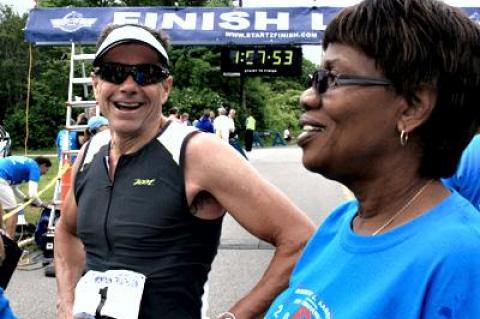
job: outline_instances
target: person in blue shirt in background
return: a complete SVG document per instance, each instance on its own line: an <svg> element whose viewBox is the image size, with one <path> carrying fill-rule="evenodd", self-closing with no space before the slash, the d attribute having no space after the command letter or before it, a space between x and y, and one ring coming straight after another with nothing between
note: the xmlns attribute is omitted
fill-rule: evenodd
<svg viewBox="0 0 480 319"><path fill-rule="evenodd" d="M477 134L472 140L463 152L459 165L455 174L450 177L443 180L444 184L457 192L472 203L476 208L480 210L480 134Z"/></svg>
<svg viewBox="0 0 480 319"><path fill-rule="evenodd" d="M56 137L55 143L57 150L57 155L58 159L61 159L62 155L62 151L74 150L78 150L80 146L79 143L78 138L79 132L75 131L70 131L70 133L67 129L63 129L58 132L58 133Z"/></svg>
<svg viewBox="0 0 480 319"><path fill-rule="evenodd" d="M205 110L203 114L197 122L196 121L195 127L204 132L213 133L214 133L214 129L213 124L210 118L210 110Z"/></svg>
<svg viewBox="0 0 480 319"><path fill-rule="evenodd" d="M47 204L43 203L37 194L39 181L41 176L47 173L52 164L48 157L39 156L34 159L23 156L11 156L0 159L0 217L5 213L17 207L16 197L24 201L33 198L32 205L39 207L46 208ZM14 239L18 217L16 214L6 221L6 234L12 239ZM28 197L16 187L25 182L28 182Z"/></svg>
<svg viewBox="0 0 480 319"><path fill-rule="evenodd" d="M92 137L96 134L103 131L108 129L109 128L109 124L108 119L102 116L92 116L88 121L87 125L88 127L85 133L86 137L85 142L87 142Z"/></svg>

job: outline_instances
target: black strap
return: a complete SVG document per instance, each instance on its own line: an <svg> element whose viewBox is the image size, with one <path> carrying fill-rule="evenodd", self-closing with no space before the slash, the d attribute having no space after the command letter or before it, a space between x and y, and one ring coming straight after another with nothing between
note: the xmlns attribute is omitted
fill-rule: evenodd
<svg viewBox="0 0 480 319"><path fill-rule="evenodd" d="M100 302L96 310L95 317L95 319L100 319L105 318L101 316L101 311L106 301L108 287L104 287L99 290L99 295L100 293L101 298Z"/></svg>
<svg viewBox="0 0 480 319"><path fill-rule="evenodd" d="M23 250L19 248L15 241L14 241L5 235L1 233L1 239L2 237L5 253L5 259L0 266L0 286L5 290L19 261L22 254ZM1 240L0 244L2 244Z"/></svg>

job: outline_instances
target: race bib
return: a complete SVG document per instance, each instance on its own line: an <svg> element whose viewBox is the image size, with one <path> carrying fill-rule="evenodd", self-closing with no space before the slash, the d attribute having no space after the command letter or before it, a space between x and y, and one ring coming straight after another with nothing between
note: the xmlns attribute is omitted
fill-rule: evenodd
<svg viewBox="0 0 480 319"><path fill-rule="evenodd" d="M73 309L74 319L94 318L97 316L104 316L116 319L137 319L146 277L142 274L127 270L110 270L105 272L89 271L80 279L75 289L75 299Z"/></svg>

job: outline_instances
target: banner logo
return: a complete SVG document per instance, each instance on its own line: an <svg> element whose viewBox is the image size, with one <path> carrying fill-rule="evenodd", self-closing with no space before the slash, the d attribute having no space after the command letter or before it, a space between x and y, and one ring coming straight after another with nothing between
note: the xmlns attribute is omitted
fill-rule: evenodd
<svg viewBox="0 0 480 319"><path fill-rule="evenodd" d="M478 24L480 24L480 13L478 12L474 12L473 14L469 16L469 18Z"/></svg>
<svg viewBox="0 0 480 319"><path fill-rule="evenodd" d="M84 27L88 28L92 26L97 20L97 18L83 18L82 14L75 11L72 11L60 19L50 19L51 24L54 28L58 28L66 32L74 32Z"/></svg>

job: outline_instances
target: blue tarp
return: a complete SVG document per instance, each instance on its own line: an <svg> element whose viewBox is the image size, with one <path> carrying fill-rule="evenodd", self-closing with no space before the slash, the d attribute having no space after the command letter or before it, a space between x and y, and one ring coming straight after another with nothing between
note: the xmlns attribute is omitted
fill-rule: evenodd
<svg viewBox="0 0 480 319"><path fill-rule="evenodd" d="M327 7L260 8L194 7L65 7L61 8L37 8L30 11L25 30L25 40L40 45L51 45L68 44L72 42L84 44L94 44L101 30L108 24L113 23L117 24L136 23L167 31L171 44L206 45L231 45L306 44L320 44L326 25L341 8ZM471 18L480 23L480 7L478 8L463 8Z"/></svg>

